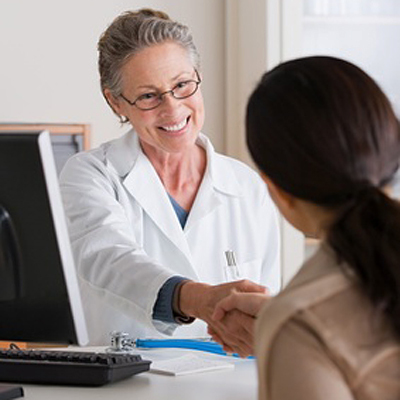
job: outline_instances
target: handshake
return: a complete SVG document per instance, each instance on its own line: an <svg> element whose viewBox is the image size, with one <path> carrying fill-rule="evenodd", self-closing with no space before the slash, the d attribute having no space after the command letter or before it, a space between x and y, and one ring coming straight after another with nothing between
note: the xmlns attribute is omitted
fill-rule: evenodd
<svg viewBox="0 0 400 400"><path fill-rule="evenodd" d="M254 332L256 316L264 305L270 298L267 288L248 280L242 280L213 286L206 284L192 281L188 281L183 284L181 288L179 305L182 313L188 316L203 319L208 325L208 332L214 340L222 344L225 351L231 353L236 353L243 358L254 354Z"/></svg>

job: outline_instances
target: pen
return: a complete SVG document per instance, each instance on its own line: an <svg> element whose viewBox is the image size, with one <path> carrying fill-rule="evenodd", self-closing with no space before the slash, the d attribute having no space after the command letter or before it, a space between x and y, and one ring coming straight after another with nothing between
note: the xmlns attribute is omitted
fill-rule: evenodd
<svg viewBox="0 0 400 400"><path fill-rule="evenodd" d="M136 339L135 344L136 348L183 348L188 349L208 352L221 355L239 357L237 354L233 354L225 352L220 344L216 342L210 340L186 339ZM255 358L251 356L247 358Z"/></svg>
<svg viewBox="0 0 400 400"><path fill-rule="evenodd" d="M241 277L239 277L239 273L236 261L236 257L234 251L230 250L226 250L228 251L225 251L225 255L227 264L226 270L227 274L227 279L228 281L233 280L237 280Z"/></svg>

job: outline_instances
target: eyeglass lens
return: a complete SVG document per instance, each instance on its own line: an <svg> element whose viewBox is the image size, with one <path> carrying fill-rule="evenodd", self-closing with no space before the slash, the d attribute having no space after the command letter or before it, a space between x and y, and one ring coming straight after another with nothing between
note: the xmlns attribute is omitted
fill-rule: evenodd
<svg viewBox="0 0 400 400"><path fill-rule="evenodd" d="M163 96L170 93L174 98L179 99L183 99L189 97L194 94L197 90L199 82L190 80L190 81L181 82L177 84L174 88L169 91L160 94L156 93L149 94L145 96L140 97L136 100L135 105L139 108L144 110L154 108L158 106L163 101Z"/></svg>

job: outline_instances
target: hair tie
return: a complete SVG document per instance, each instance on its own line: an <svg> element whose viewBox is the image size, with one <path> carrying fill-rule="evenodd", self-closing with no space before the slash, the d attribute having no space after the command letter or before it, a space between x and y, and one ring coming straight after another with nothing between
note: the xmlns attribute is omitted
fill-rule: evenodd
<svg viewBox="0 0 400 400"><path fill-rule="evenodd" d="M380 190L378 187L367 183L368 184L363 184L358 187L355 191L355 197L362 197L375 193Z"/></svg>
<svg viewBox="0 0 400 400"><path fill-rule="evenodd" d="M386 196L381 189L377 186L369 184L367 184L360 187L354 194L352 201L349 205L349 209L357 208L366 206L368 204L372 205L373 204L377 204L381 202Z"/></svg>

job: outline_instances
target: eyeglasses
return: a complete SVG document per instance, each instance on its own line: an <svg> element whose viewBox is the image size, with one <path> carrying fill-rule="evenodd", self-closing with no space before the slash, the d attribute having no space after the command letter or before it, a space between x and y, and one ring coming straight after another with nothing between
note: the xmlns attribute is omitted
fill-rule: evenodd
<svg viewBox="0 0 400 400"><path fill-rule="evenodd" d="M186 80L180 82L170 90L166 91L162 93L152 92L146 93L141 95L132 102L126 98L123 94L119 96L132 106L135 106L139 109L144 111L151 110L157 108L161 104L163 100L163 96L170 93L176 99L184 99L189 97L195 94L201 82L201 80L197 70L195 69L197 80Z"/></svg>

